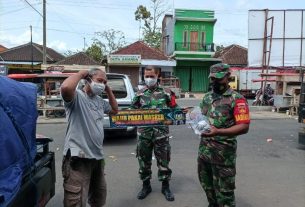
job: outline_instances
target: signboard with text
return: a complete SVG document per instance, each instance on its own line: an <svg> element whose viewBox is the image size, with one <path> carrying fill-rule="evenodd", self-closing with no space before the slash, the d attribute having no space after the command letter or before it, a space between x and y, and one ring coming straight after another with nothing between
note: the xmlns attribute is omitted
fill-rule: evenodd
<svg viewBox="0 0 305 207"><path fill-rule="evenodd" d="M10 69L20 69L25 70L23 69L28 70L39 70L41 69L41 65L40 64L36 65L26 64L9 64L6 66Z"/></svg>
<svg viewBox="0 0 305 207"><path fill-rule="evenodd" d="M108 64L112 65L114 64L121 65L119 64L136 65L140 65L141 61L141 55L109 55L108 58Z"/></svg>
<svg viewBox="0 0 305 207"><path fill-rule="evenodd" d="M54 65L47 67L46 69L46 73L62 73L64 71L65 67L63 66L52 66Z"/></svg>
<svg viewBox="0 0 305 207"><path fill-rule="evenodd" d="M186 116L181 109L138 109L136 110L121 110L115 115L110 116L110 125L112 128L116 128L130 126L145 126L176 125L180 125L185 124L186 120Z"/></svg>

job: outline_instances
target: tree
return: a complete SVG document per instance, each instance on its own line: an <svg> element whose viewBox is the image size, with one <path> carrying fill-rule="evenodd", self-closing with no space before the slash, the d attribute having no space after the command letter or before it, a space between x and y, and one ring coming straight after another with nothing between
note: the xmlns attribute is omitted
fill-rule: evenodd
<svg viewBox="0 0 305 207"><path fill-rule="evenodd" d="M223 45L217 45L216 47L216 51L219 51L225 48L224 47Z"/></svg>
<svg viewBox="0 0 305 207"><path fill-rule="evenodd" d="M98 44L100 45L104 55L107 55L116 51L120 49L126 45L125 37L123 32L118 30L110 29L102 32L97 32L95 33L96 37L93 38L93 41Z"/></svg>
<svg viewBox="0 0 305 207"><path fill-rule="evenodd" d="M77 49L77 51L67 50L64 54L64 56L68 57L73 55L79 52Z"/></svg>
<svg viewBox="0 0 305 207"><path fill-rule="evenodd" d="M142 19L144 22L143 38L144 42L148 44L149 46L157 48L160 48L161 44L162 35L161 33L161 29L158 25L159 20L169 8L166 5L167 0L151 0L152 3L151 12L146 7L142 5L138 6L136 11L135 12L135 20L140 21L140 25Z"/></svg>
<svg viewBox="0 0 305 207"><path fill-rule="evenodd" d="M87 55L93 59L98 62L101 62L103 54L102 50L102 46L101 46L100 42L98 42L94 41L91 46L87 48L86 53Z"/></svg>

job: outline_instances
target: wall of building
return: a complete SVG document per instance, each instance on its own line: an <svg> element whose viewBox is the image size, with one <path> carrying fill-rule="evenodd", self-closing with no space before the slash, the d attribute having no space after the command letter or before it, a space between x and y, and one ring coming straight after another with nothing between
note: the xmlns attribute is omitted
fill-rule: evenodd
<svg viewBox="0 0 305 207"><path fill-rule="evenodd" d="M109 72L112 73L117 73L124 74L128 75L130 79L133 86L133 87L137 87L139 82L139 66L125 67L127 66L109 66Z"/></svg>
<svg viewBox="0 0 305 207"><path fill-rule="evenodd" d="M214 23L212 22L208 22L188 21L176 21L175 25L174 36L174 42L177 43L183 43L184 37L184 31L187 31L187 42L191 42L191 37L190 33L196 31L198 32L198 43L201 43L202 36L201 36L203 31L205 34L205 42L206 44L210 44L213 43L214 27Z"/></svg>

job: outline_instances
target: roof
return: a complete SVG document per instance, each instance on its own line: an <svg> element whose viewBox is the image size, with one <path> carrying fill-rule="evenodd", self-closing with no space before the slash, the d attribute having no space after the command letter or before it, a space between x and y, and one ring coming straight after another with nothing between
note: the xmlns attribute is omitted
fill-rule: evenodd
<svg viewBox="0 0 305 207"><path fill-rule="evenodd" d="M15 62L24 61L31 62L32 60L32 54L31 52L33 47L33 61L36 62L42 62L43 60L43 46L35 43L28 43L26 44L11 48L5 51L0 53L1 58L5 61L17 61ZM63 59L64 57L63 55L50 48L46 47L47 58L47 62L56 62Z"/></svg>
<svg viewBox="0 0 305 207"><path fill-rule="evenodd" d="M7 48L2 45L0 45L0 53L8 49L9 48Z"/></svg>
<svg viewBox="0 0 305 207"><path fill-rule="evenodd" d="M162 52L157 49L150 47L147 45L142 41L137 41L111 54L125 54L136 55L141 55L141 59L147 59L164 60L168 60L167 56L165 56Z"/></svg>
<svg viewBox="0 0 305 207"><path fill-rule="evenodd" d="M214 58L218 58L222 59L222 62L233 66L235 65L242 66L247 66L248 52L247 48L245 48L239 45L233 44L220 50L215 53Z"/></svg>
<svg viewBox="0 0 305 207"><path fill-rule="evenodd" d="M56 63L56 64L69 65L75 65L73 64L82 65L101 65L96 61L94 60L85 53L84 52L80 52L65 58L57 62Z"/></svg>

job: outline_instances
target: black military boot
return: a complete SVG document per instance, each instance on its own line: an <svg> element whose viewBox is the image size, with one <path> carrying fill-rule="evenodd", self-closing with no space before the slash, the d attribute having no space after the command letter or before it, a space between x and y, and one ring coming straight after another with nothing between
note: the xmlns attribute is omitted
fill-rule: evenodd
<svg viewBox="0 0 305 207"><path fill-rule="evenodd" d="M163 181L162 184L162 191L161 189L162 195L163 193L167 201L174 201L174 196L172 192L170 190L169 186L169 182L167 181Z"/></svg>
<svg viewBox="0 0 305 207"><path fill-rule="evenodd" d="M147 180L143 182L143 186L140 192L138 193L137 198L141 200L145 198L150 192L151 194L152 189L150 184L150 180Z"/></svg>

